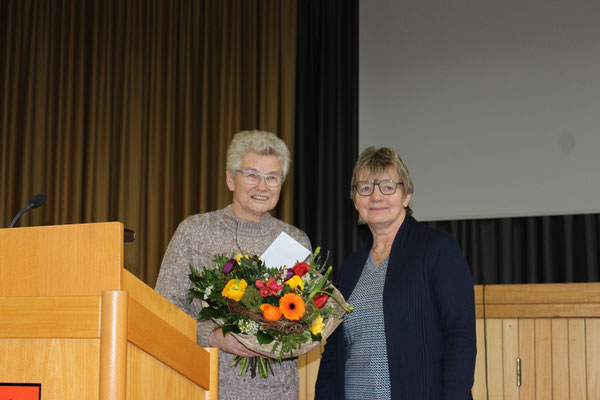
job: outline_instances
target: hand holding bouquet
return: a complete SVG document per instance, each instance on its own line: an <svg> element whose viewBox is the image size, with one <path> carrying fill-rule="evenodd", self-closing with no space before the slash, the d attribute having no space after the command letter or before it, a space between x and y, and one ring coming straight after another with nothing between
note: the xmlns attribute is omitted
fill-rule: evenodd
<svg viewBox="0 0 600 400"><path fill-rule="evenodd" d="M249 367L253 375L256 367L261 377L267 377L270 370L271 357L280 360L301 355L315 348L334 331L341 322L344 313L352 310L340 293L328 280L332 267L323 272L325 262L318 264L319 247L317 248L309 263L300 262L292 267L269 268L257 256L241 255L234 257L219 255L214 257L215 269L205 268L200 272L192 268L189 277L194 284L189 293L190 300L197 298L202 302L203 308L198 317L199 321L211 319L223 330L223 334L232 334L243 344L250 349L269 358L256 357L251 359L237 356L234 365L240 365L240 374L245 374Z"/></svg>

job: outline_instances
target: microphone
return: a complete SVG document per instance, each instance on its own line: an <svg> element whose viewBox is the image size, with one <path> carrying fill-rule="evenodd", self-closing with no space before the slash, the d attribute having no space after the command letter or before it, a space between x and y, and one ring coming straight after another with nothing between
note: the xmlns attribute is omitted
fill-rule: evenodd
<svg viewBox="0 0 600 400"><path fill-rule="evenodd" d="M37 208L43 205L47 199L47 195L44 193L38 193L30 200L29 204L16 215L10 224L9 227L10 228L14 227L15 224L19 218L19 217L32 208Z"/></svg>

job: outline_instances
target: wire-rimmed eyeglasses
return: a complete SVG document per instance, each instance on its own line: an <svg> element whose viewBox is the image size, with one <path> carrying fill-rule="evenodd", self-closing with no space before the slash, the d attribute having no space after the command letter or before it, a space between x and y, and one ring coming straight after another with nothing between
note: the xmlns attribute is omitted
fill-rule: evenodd
<svg viewBox="0 0 600 400"><path fill-rule="evenodd" d="M262 174L256 171L252 170L234 170L242 175L244 183L251 185L255 185L259 183L261 179L264 179L266 185L272 187L278 187L282 184L284 179L283 175L277 174Z"/></svg>
<svg viewBox="0 0 600 400"><path fill-rule="evenodd" d="M384 195L391 195L395 193L398 185L402 185L404 182L397 182L393 180L389 179L385 179L378 182L366 181L360 181L353 185L353 186L357 193L361 196L369 196L373 194L375 186L378 186L380 191Z"/></svg>

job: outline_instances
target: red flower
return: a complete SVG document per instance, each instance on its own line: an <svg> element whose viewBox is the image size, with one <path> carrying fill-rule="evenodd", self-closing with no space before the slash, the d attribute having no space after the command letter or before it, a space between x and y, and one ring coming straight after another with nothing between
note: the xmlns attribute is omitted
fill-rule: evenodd
<svg viewBox="0 0 600 400"><path fill-rule="evenodd" d="M269 289L271 290L272 294L276 295L278 291L279 291L285 287L282 285L277 284L277 283L276 279L272 278L269 278L267 284Z"/></svg>
<svg viewBox="0 0 600 400"><path fill-rule="evenodd" d="M325 305L328 300L328 297L330 297L326 294L321 294L314 297L313 300L314 303L317 308L320 309Z"/></svg>
<svg viewBox="0 0 600 400"><path fill-rule="evenodd" d="M255 285L259 290L261 297L266 297L270 295L276 295L285 286L277 284L277 281L273 278L269 278L267 283L260 280L256 280Z"/></svg>
<svg viewBox="0 0 600 400"><path fill-rule="evenodd" d="M262 281L258 280L256 280L255 285L257 289L259 289L260 294L262 297L266 297L269 296L270 292L270 291L266 285L266 283Z"/></svg>
<svg viewBox="0 0 600 400"><path fill-rule="evenodd" d="M307 273L310 268L310 265L306 263L302 262L298 263L292 268L292 269L297 276L301 277Z"/></svg>

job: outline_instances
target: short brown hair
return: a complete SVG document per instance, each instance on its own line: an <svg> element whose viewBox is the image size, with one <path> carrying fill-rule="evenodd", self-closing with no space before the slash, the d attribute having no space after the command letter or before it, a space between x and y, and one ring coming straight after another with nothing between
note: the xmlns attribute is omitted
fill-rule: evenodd
<svg viewBox="0 0 600 400"><path fill-rule="evenodd" d="M414 191L413 183L408 170L406 166L399 155L396 150L388 147L374 148L376 147L368 147L360 154L354 166L352 176L350 197L354 201L356 193L354 185L358 182L358 176L361 171L365 170L372 175L378 175L382 173L390 167L396 171L400 181L403 185L404 194L412 194ZM412 214L411 206L407 206L406 210L408 214Z"/></svg>

